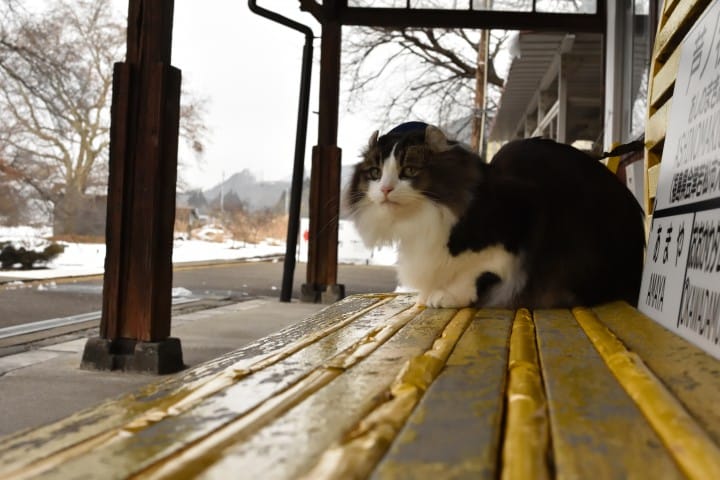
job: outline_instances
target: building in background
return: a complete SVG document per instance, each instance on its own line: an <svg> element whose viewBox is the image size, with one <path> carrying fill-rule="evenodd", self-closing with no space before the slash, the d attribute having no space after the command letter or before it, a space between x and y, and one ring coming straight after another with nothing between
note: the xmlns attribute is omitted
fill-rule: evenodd
<svg viewBox="0 0 720 480"><path fill-rule="evenodd" d="M661 0L608 0L605 35L589 33L553 33L528 31L518 32L511 47L512 58L499 108L489 129L489 157L504 143L515 138L538 136L548 137L596 154L611 150L615 145L636 140L642 137L646 120L649 64ZM617 173L642 204L644 187L642 152L626 155L621 161Z"/></svg>

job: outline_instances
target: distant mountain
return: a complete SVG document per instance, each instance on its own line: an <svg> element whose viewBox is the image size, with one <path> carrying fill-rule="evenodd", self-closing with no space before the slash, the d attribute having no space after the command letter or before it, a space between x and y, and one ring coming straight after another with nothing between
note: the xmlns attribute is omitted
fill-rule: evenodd
<svg viewBox="0 0 720 480"><path fill-rule="evenodd" d="M212 188L203 192L204 196L210 204L219 200L221 193L234 199L238 199L247 205L252 210L258 210L268 208L274 208L284 197L290 189L290 182L286 181L260 181L248 170L246 169L231 176L223 182Z"/></svg>
<svg viewBox="0 0 720 480"><path fill-rule="evenodd" d="M214 187L204 191L197 190L178 194L177 199L177 206L196 208L202 213L206 213L207 209L212 205L216 206L222 190L224 197L224 203L226 207L240 203L246 205L251 210L255 211L268 208L282 211L285 204L290 194L291 185L289 181L260 181L248 170L246 169L233 175ZM303 182L302 202L301 207L303 216L307 216L308 200L310 180L308 171ZM354 167L350 165L342 165L341 170L341 182L342 188L346 185L352 175Z"/></svg>

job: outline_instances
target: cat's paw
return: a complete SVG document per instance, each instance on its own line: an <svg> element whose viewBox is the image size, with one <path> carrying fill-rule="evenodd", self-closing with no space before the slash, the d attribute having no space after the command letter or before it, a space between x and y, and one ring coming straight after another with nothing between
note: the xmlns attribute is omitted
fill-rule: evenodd
<svg viewBox="0 0 720 480"><path fill-rule="evenodd" d="M427 305L427 296L419 293L416 299L415 306L420 307L426 307Z"/></svg>
<svg viewBox="0 0 720 480"><path fill-rule="evenodd" d="M446 290L435 290L426 296L425 305L432 308L461 308L466 307L472 304L475 298L464 298L466 297L456 295Z"/></svg>

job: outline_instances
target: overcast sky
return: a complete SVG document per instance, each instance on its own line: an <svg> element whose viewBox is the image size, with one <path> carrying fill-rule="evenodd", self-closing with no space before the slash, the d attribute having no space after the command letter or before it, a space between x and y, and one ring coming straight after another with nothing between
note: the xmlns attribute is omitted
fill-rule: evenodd
<svg viewBox="0 0 720 480"><path fill-rule="evenodd" d="M173 65L182 70L184 84L195 92L209 99L207 121L210 133L201 168L185 168L184 177L189 186L207 188L219 183L224 173L225 177L246 168L265 180L290 179L294 153L303 35L251 13L245 0L176 0L173 41ZM343 164L356 163L360 150L374 129L372 113L347 115L340 106L339 144L343 150ZM313 81L307 142L306 175L309 174L310 151L317 139L317 112L318 99L317 90L319 53L319 40L315 39ZM259 0L258 4L310 25L318 36L320 29L313 17L299 11L299 2L284 0ZM193 164L192 154L181 150L181 161L186 164ZM114 0L126 9L124 0Z"/></svg>

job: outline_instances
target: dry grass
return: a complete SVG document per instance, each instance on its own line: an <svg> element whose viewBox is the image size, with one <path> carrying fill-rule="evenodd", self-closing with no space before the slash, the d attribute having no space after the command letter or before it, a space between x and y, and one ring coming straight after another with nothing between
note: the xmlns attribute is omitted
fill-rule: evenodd
<svg viewBox="0 0 720 480"><path fill-rule="evenodd" d="M105 243L105 236L76 235L78 234L64 234L62 235L53 235L47 239L53 242L58 242L75 243L90 244Z"/></svg>

